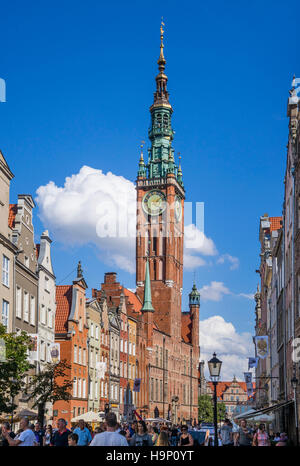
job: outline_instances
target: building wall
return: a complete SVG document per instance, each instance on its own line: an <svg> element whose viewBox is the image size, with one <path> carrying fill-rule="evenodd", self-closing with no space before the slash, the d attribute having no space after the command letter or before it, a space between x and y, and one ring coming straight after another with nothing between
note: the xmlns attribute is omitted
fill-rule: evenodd
<svg viewBox="0 0 300 466"><path fill-rule="evenodd" d="M100 348L101 342L101 310L97 300L91 300L86 303L87 323L89 328L88 333L88 337L89 341L88 346L88 365L89 369L88 392L88 411L98 412L100 404L100 379L97 370L97 362L101 362L101 352Z"/></svg>
<svg viewBox="0 0 300 466"><path fill-rule="evenodd" d="M0 292L0 322L6 325L9 332L13 330L14 291L14 264L16 248L12 243L12 232L9 226L9 213L10 209L9 205L10 183L13 176L2 153L0 152L0 259L1 269Z"/></svg>

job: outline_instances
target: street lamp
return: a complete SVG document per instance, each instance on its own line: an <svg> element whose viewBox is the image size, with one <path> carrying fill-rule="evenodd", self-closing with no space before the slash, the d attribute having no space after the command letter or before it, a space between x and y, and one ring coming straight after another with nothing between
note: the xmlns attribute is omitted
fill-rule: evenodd
<svg viewBox="0 0 300 466"><path fill-rule="evenodd" d="M214 446L217 447L218 445L218 435L217 414L217 386L220 374L222 363L216 356L216 353L213 353L213 357L212 359L208 361L208 365L210 374L210 377L214 386L214 429L215 433L214 440Z"/></svg>
<svg viewBox="0 0 300 466"><path fill-rule="evenodd" d="M296 376L296 367L294 364L293 373L293 378L291 379L291 383L294 393L294 401L295 419L296 439L296 445L298 448L299 444L298 423L298 416L297 397L297 390L298 380Z"/></svg>

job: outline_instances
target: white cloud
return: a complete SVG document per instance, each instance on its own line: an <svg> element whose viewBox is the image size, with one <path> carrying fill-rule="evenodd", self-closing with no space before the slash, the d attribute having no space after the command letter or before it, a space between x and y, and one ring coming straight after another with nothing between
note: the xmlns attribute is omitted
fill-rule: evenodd
<svg viewBox="0 0 300 466"><path fill-rule="evenodd" d="M248 371L248 358L254 354L254 347L251 334L247 332L238 333L231 322L226 322L223 317L216 315L200 322L200 349L201 347L200 359L205 361L206 377L209 377L207 362L212 356L215 351L218 358L223 362L221 370L221 380L232 381L234 374L238 379L243 380L243 372Z"/></svg>
<svg viewBox="0 0 300 466"><path fill-rule="evenodd" d="M227 261L231 264L230 266L230 270L235 270L239 268L239 259L236 257L232 256L229 254L224 254L220 256L217 261L217 264L223 264Z"/></svg>
<svg viewBox="0 0 300 466"><path fill-rule="evenodd" d="M66 178L64 186L58 187L52 180L46 185L38 188L36 200L39 207L40 216L43 222L52 232L55 239L67 245L73 245L96 244L101 260L110 265L114 265L131 273L135 273L135 242L136 220L136 195L135 184L121 176L117 176L110 172L105 174L101 170L83 166L78 173ZM191 224L185 227L184 267L192 269L205 265L206 261L201 256L209 256L216 255L217 251L213 241Z"/></svg>
<svg viewBox="0 0 300 466"><path fill-rule="evenodd" d="M204 233L197 228L194 224L186 225L184 230L185 236L185 250L192 250L194 254L196 253L208 256L216 255L218 253L215 245L212 239L206 237Z"/></svg>
<svg viewBox="0 0 300 466"><path fill-rule="evenodd" d="M131 273L135 272L135 243L132 231L135 227L136 193L134 184L121 176L117 176L110 172L106 174L99 170L84 165L78 173L66 178L63 187L58 187L52 180L46 185L38 188L36 201L39 207L40 216L45 225L52 231L55 239L65 244L72 245L95 244L98 248L101 259L108 264L114 265Z"/></svg>
<svg viewBox="0 0 300 466"><path fill-rule="evenodd" d="M253 294L249 293L250 294L244 293L240 293L237 295L251 300L255 299L254 298L254 294L252 293Z"/></svg>
<svg viewBox="0 0 300 466"><path fill-rule="evenodd" d="M225 286L223 282L212 281L209 285L205 285L199 290L200 294L202 300L207 301L221 301L224 295L232 294L230 290Z"/></svg>

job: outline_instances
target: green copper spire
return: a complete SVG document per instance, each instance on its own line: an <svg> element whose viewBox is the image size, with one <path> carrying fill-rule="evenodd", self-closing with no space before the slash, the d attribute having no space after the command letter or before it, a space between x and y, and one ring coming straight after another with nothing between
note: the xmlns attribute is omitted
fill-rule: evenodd
<svg viewBox="0 0 300 466"><path fill-rule="evenodd" d="M144 162L143 153L143 149L144 141L142 141L141 146L141 153L140 157L138 173L138 177L146 178L147 170L146 171L146 166Z"/></svg>
<svg viewBox="0 0 300 466"><path fill-rule="evenodd" d="M151 289L151 285L149 269L149 262L147 257L146 268L145 278L144 289L144 301L142 309L143 312L154 312L154 309L152 305Z"/></svg>
<svg viewBox="0 0 300 466"><path fill-rule="evenodd" d="M155 79L156 79L156 90L154 94L154 102L150 108L151 118L151 122L148 134L151 143L151 147L149 154L148 177L151 179L165 177L169 172L169 168L173 174L177 169L175 163L169 163L169 155L170 151L173 152L172 143L174 132L171 125L171 118L173 111L172 107L169 101L169 94L167 90L167 83L168 79L165 73L165 68L166 62L163 51L164 47L163 40L164 37L163 22L161 28L161 36L160 55L158 61L159 72Z"/></svg>
<svg viewBox="0 0 300 466"><path fill-rule="evenodd" d="M179 184L183 187L182 175L181 162L181 156L179 156L179 164L177 174L177 180Z"/></svg>
<svg viewBox="0 0 300 466"><path fill-rule="evenodd" d="M198 290L197 289L195 281L194 282L191 293L189 295L189 304L192 305L200 306L200 294Z"/></svg>

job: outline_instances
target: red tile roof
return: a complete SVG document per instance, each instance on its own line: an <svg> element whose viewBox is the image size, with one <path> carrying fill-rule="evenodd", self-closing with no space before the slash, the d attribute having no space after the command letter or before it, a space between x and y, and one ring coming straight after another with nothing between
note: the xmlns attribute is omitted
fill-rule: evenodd
<svg viewBox="0 0 300 466"><path fill-rule="evenodd" d="M218 398L222 398L225 391L230 387L233 382L234 381L231 381L227 382L218 382L217 387L217 396ZM236 381L245 392L247 392L247 387L245 382ZM212 382L208 382L208 384L212 391L214 390L214 387ZM255 383L253 383L253 387L255 390Z"/></svg>
<svg viewBox="0 0 300 466"><path fill-rule="evenodd" d="M270 217L270 230L271 232L277 230L281 229L282 227L281 223L280 223L282 220L282 216L278 217Z"/></svg>
<svg viewBox="0 0 300 466"><path fill-rule="evenodd" d="M15 226L15 219L17 212L17 204L10 204L9 207L9 214L8 221L8 225L12 230Z"/></svg>
<svg viewBox="0 0 300 466"><path fill-rule="evenodd" d="M142 304L136 294L129 290L125 288L124 289L124 293L126 297L127 297L130 304L132 304L133 308L133 310L139 314L141 314Z"/></svg>
<svg viewBox="0 0 300 466"><path fill-rule="evenodd" d="M62 286L56 286L56 302L57 304L55 320L55 333L63 333L67 331L67 323L71 307L72 299L72 285L66 285Z"/></svg>
<svg viewBox="0 0 300 466"><path fill-rule="evenodd" d="M187 343L191 343L191 334L192 324L191 317L190 313L182 313L181 318L181 332L183 340Z"/></svg>

